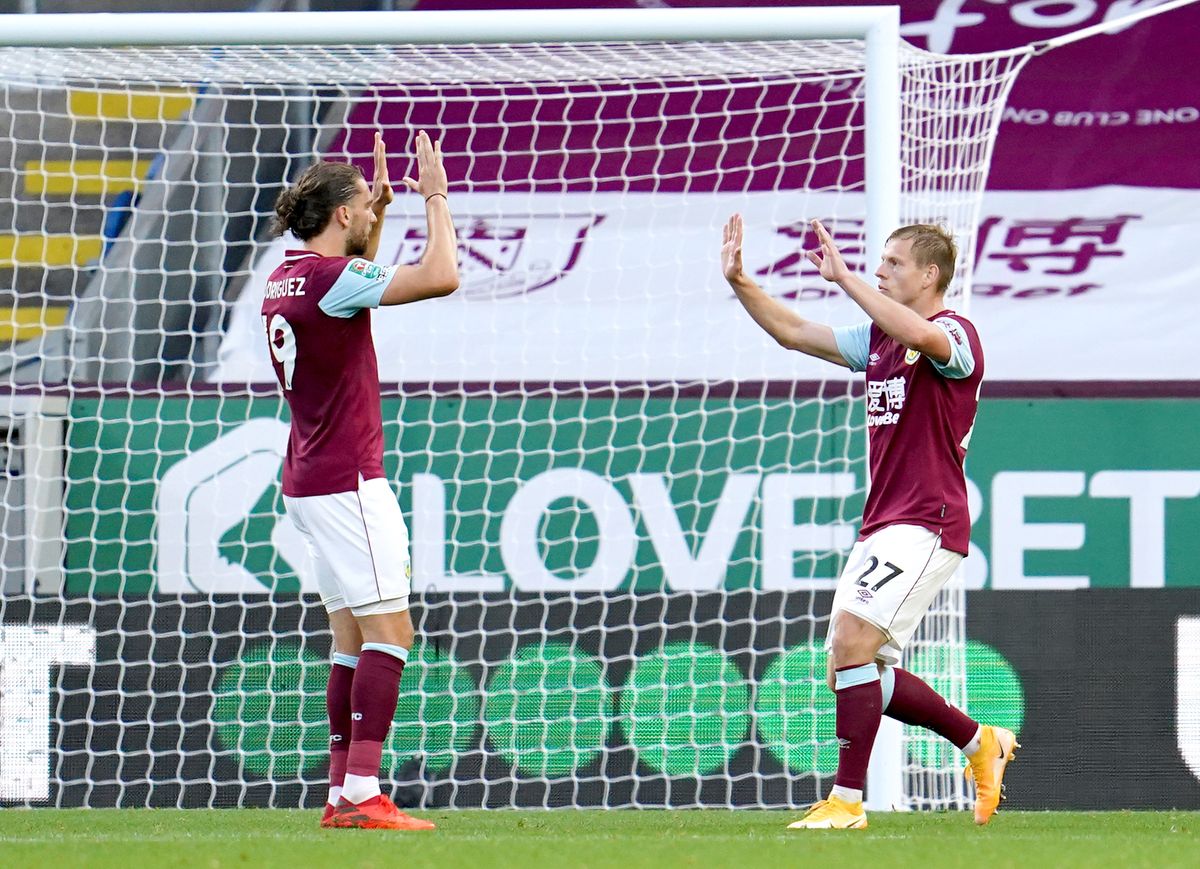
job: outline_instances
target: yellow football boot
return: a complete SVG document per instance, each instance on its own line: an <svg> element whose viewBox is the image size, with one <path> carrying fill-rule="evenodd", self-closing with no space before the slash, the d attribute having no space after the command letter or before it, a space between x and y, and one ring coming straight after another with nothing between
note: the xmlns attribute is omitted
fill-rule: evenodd
<svg viewBox="0 0 1200 869"><path fill-rule="evenodd" d="M964 770L965 779L975 782L976 798L974 809L975 824L986 825L1004 798L1003 778L1007 765L1014 760L1016 749L1021 747L1012 731L1003 728L984 725L982 729L980 750L968 757L968 763Z"/></svg>
<svg viewBox="0 0 1200 869"><path fill-rule="evenodd" d="M866 829L869 824L861 801L853 803L844 801L832 794L828 799L819 801L812 806L803 818L788 825L787 829Z"/></svg>

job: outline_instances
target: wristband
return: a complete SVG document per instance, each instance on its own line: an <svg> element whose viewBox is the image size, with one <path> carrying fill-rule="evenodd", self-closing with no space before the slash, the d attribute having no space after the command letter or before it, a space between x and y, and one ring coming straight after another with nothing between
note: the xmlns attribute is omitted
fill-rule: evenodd
<svg viewBox="0 0 1200 869"><path fill-rule="evenodd" d="M445 194L439 192L432 194L425 198L426 203L431 199L436 196L441 196L449 202Z"/></svg>

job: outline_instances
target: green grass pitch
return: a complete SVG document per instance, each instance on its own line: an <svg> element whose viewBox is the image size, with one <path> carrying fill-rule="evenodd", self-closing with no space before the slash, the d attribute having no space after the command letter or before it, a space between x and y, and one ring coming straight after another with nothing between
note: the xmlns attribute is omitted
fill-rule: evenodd
<svg viewBox="0 0 1200 869"><path fill-rule="evenodd" d="M252 810L94 810L0 809L0 864L7 869L30 867L205 867L381 869L388 867L512 867L530 869L549 867L819 867L872 867L936 869L959 866L981 869L1056 867L1200 867L1200 812L1001 812L987 828L975 828L968 813L871 814L868 831L787 831L783 827L800 813L746 810L666 811L426 811L413 813L434 820L440 829L425 833L318 829L316 811Z"/></svg>

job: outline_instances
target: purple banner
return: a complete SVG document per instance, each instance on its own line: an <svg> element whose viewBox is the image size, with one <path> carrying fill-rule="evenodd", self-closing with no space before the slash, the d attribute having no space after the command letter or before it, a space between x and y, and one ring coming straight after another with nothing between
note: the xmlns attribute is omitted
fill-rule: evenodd
<svg viewBox="0 0 1200 869"><path fill-rule="evenodd" d="M819 82L773 82L748 78L729 82L691 82L641 88L594 83L584 85L499 87L491 86L385 89L364 96L351 112L345 130L332 142L332 154L357 155L359 165L369 174L374 131L382 126L392 157L388 167L394 179L411 171L411 144L405 140L423 128L441 139L452 188L466 181L472 191L600 192L620 191L672 193L791 189L823 190L862 189L862 103Z"/></svg>
<svg viewBox="0 0 1200 869"><path fill-rule="evenodd" d="M1112 35L1102 35L1049 51L1031 60L1014 85L995 150L989 188L1000 190L1072 189L1114 184L1148 187L1200 188L1200 55L1194 44L1200 32L1200 5L1168 12ZM962 54L1012 48L1054 37L1163 4L1164 0L1024 0L1002 3L991 0L906 0L901 6L903 34L913 45L936 52ZM676 154L669 145L662 148L665 162L657 165L651 148L624 169L627 176L654 167L662 176L664 167L686 172L702 166L708 181L693 181L687 190L763 189L764 176L726 175L732 168L759 165L771 155L750 153L766 146L745 144L720 154L688 154L681 140ZM417 5L422 10L533 8L741 7L747 4L723 0L614 0L586 3L426 0ZM614 138L655 134L650 115L633 105L634 116L610 130ZM763 126L754 127L755 137L770 142L771 134L800 135L781 112L774 120L765 108ZM760 6L842 6L879 5L871 0L822 0L808 3L755 0ZM495 175L510 183L520 159L515 165L501 167ZM475 183L489 165L481 162L468 169ZM352 140L350 149L370 152L369 134L364 132L365 144ZM611 178L608 165L600 164L592 175ZM429 127L436 129L436 108L431 107ZM614 118L603 115L605 135ZM574 124L572 116L553 121Z"/></svg>

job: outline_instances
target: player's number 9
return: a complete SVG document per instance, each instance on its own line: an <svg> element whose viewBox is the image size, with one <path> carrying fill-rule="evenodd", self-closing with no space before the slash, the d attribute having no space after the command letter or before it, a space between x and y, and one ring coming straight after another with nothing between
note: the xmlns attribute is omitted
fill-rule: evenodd
<svg viewBox="0 0 1200 869"><path fill-rule="evenodd" d="M282 366L284 374L284 388L288 390L292 388L293 377L297 352L295 336L292 327L282 315L275 313L267 324L267 317L263 317L267 332L268 342L272 355L277 362Z"/></svg>

